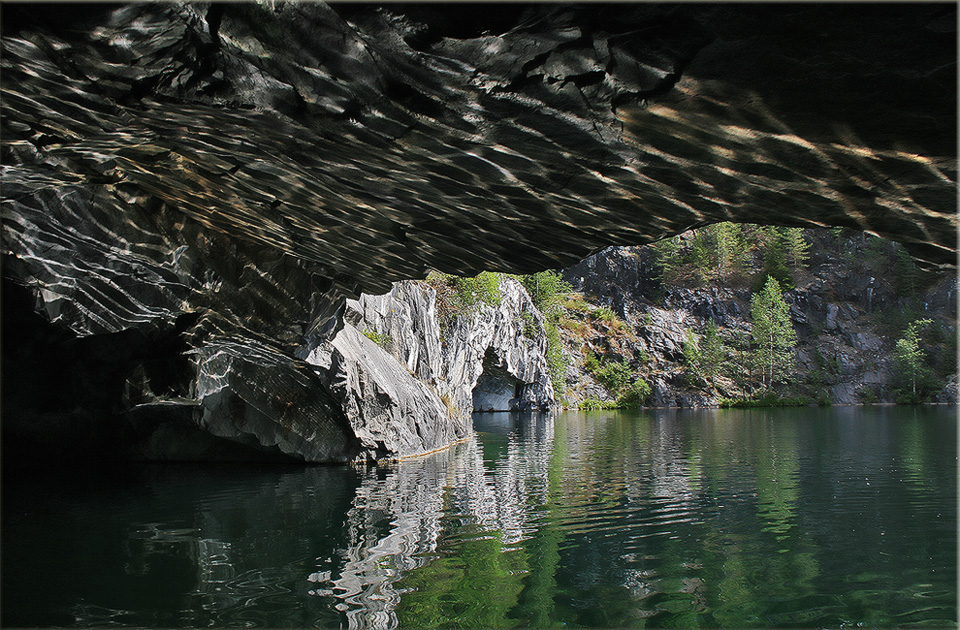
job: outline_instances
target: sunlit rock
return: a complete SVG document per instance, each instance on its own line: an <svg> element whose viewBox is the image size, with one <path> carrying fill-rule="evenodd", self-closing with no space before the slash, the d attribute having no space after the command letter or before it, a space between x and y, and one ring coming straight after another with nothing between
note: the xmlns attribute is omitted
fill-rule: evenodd
<svg viewBox="0 0 960 630"><path fill-rule="evenodd" d="M30 296L3 319L39 313L53 330L36 332L51 348L75 339L135 332L143 335L142 352L83 378L104 396L79 410L90 417L120 419L131 409L120 394L169 343L198 361L228 344L270 349L271 363L248 362L230 379L231 397L251 411L238 415L204 393L196 363L183 368L176 393L150 391L157 411L182 398L203 403L203 425L259 449L292 448L308 460L341 452L349 437L330 447L307 444L343 420L334 409L278 418L256 383L305 373L298 351L332 339L340 328L345 297L387 292L394 281L424 277L430 268L469 276L484 269L525 272L566 266L604 245L645 243L706 223L729 220L804 226L843 225L902 240L914 255L932 266L956 263L956 9L951 5L840 6L630 5L391 6L273 2L225 4L29 5L6 6L2 27L2 239L4 294L25 287ZM38 389L68 386L34 366ZM4 416L40 410L5 405Z"/></svg>

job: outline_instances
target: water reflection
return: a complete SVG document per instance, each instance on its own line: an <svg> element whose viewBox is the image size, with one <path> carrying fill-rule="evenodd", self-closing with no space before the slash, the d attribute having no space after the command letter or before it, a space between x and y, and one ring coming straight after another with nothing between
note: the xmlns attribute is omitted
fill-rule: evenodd
<svg viewBox="0 0 960 630"><path fill-rule="evenodd" d="M651 626L712 627L952 624L956 615L956 424L951 411L839 410L570 413L556 417L507 414L478 414L473 438L444 451L381 468L324 467L288 470L189 466L148 466L127 470L23 475L13 485L6 474L3 502L3 624L7 626L212 626L390 628L553 626L571 624L593 627Z"/></svg>

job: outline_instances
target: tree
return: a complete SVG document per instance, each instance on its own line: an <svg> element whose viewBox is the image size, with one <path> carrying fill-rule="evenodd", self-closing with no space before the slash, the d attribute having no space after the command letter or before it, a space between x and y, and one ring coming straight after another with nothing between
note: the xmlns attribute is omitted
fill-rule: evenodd
<svg viewBox="0 0 960 630"><path fill-rule="evenodd" d="M797 269L804 267L809 257L809 245L804 236L804 232L803 228L784 228L781 233L787 256L792 266Z"/></svg>
<svg viewBox="0 0 960 630"><path fill-rule="evenodd" d="M761 291L751 298L752 337L756 345L754 352L754 356L762 371L762 381L766 389L770 388L774 382L790 372L793 361L792 350L796 343L796 336L789 314L789 308L784 300L780 286L775 278L769 277Z"/></svg>
<svg viewBox="0 0 960 630"><path fill-rule="evenodd" d="M701 369L705 377L712 378L717 374L723 361L725 352L722 338L720 337L717 325L712 318L707 325L706 329L700 340L700 355Z"/></svg>
<svg viewBox="0 0 960 630"><path fill-rule="evenodd" d="M920 346L920 331L933 321L929 319L919 319L909 324L903 337L896 342L894 353L894 361L898 374L909 381L911 387L912 401L917 401L917 387L918 381L923 381L928 371L925 365L926 352Z"/></svg>
<svg viewBox="0 0 960 630"><path fill-rule="evenodd" d="M709 226L716 245L717 270L719 277L722 278L742 264L747 252L747 247L740 225L732 222L722 222Z"/></svg>
<svg viewBox="0 0 960 630"><path fill-rule="evenodd" d="M683 346L683 353L685 362L692 371L696 373L700 371L702 359L702 355L696 337L691 329L687 329Z"/></svg>
<svg viewBox="0 0 960 630"><path fill-rule="evenodd" d="M763 272L763 287L771 277L777 280L779 286L789 289L793 287L793 281L790 267L787 263L787 248L781 232L776 227L769 227L764 231Z"/></svg>
<svg viewBox="0 0 960 630"><path fill-rule="evenodd" d="M564 280L558 271L547 270L533 274L520 276L520 282L524 285L534 304L547 318L556 319L561 310L559 307L560 301L572 292L572 286Z"/></svg>
<svg viewBox="0 0 960 630"><path fill-rule="evenodd" d="M544 329L546 341L546 359L556 395L563 396L564 392L566 371L569 361L562 343L557 325L563 312L561 301L571 293L573 287L564 280L558 271L547 270L533 274L520 276L519 280L526 289L534 304L544 316Z"/></svg>

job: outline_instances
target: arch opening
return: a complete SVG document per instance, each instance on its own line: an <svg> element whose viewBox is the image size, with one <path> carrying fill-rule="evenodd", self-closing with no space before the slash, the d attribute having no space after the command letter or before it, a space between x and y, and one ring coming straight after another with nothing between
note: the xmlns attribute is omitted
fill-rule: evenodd
<svg viewBox="0 0 960 630"><path fill-rule="evenodd" d="M515 411L521 409L519 404L523 397L526 383L509 373L492 348L488 348L485 354L483 364L483 370L473 390L472 396L474 412Z"/></svg>

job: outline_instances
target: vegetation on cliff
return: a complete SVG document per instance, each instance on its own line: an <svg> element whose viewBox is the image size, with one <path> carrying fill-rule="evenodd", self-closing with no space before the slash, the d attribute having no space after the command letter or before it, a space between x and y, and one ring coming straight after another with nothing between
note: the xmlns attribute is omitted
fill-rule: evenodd
<svg viewBox="0 0 960 630"><path fill-rule="evenodd" d="M579 273L548 271L516 277L526 289L542 320L527 311L521 314L523 334L530 338L544 337L551 378L560 404L583 408L603 408L651 405L772 405L847 402L923 402L940 396L948 379L956 373L956 312L949 305L930 318L930 293L942 285L944 276L921 270L899 244L843 229L821 230L718 223L644 247L618 248L604 264L621 266L607 271L611 286L599 288L607 278L578 277L579 291L569 282ZM433 272L426 281L437 291L438 318L443 328L483 304L496 305L503 274L486 272L469 279ZM633 276L622 275L634 264Z"/></svg>
<svg viewBox="0 0 960 630"><path fill-rule="evenodd" d="M774 404L954 400L956 394L945 386L956 373L956 279L952 275L922 271L900 245L846 229L816 230L722 223L694 230L646 247L612 248L567 271L584 295L578 300L568 300L567 346L586 378L570 377L567 396L571 403L594 407L619 405L619 383L611 384L597 365L629 365L631 379L643 378L654 386L649 403L659 405Z"/></svg>

